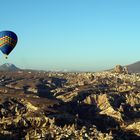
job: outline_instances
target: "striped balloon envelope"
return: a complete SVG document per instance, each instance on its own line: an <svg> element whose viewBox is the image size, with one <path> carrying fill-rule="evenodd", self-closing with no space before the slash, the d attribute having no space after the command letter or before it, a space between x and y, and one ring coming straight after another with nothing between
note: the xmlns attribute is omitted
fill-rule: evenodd
<svg viewBox="0 0 140 140"><path fill-rule="evenodd" d="M1 32L0 33L0 49L2 52L6 57L7 59L7 57L14 48L16 45L18 40L17 36L14 32L10 31L3 31Z"/></svg>

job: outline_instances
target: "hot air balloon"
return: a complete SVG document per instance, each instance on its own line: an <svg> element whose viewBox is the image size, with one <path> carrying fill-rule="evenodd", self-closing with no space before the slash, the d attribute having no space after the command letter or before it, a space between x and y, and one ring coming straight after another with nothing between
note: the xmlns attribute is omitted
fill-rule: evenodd
<svg viewBox="0 0 140 140"><path fill-rule="evenodd" d="M6 60L7 58L7 57L14 48L16 46L17 42L18 39L16 34L14 32L10 31L4 31L0 32L0 49L5 56Z"/></svg>

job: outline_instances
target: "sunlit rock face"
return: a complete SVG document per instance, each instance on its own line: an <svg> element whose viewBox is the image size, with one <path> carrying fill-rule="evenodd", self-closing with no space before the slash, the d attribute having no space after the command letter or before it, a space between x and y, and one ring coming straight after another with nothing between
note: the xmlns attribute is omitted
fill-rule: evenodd
<svg viewBox="0 0 140 140"><path fill-rule="evenodd" d="M81 139L86 140L95 139L99 140L128 139L140 139L140 78L139 74L131 73L131 74L125 69L120 66L116 66L115 72L110 71L91 73L74 73L40 72L34 71L30 72L28 71L0 72L0 139L36 139L47 140L74 139L78 140Z"/></svg>
<svg viewBox="0 0 140 140"><path fill-rule="evenodd" d="M114 69L114 72L119 73L123 73L123 67L120 65L116 65Z"/></svg>
<svg viewBox="0 0 140 140"><path fill-rule="evenodd" d="M126 66L124 67L120 65L116 65L114 69L113 68L113 72L120 74L129 74L128 66L127 68Z"/></svg>

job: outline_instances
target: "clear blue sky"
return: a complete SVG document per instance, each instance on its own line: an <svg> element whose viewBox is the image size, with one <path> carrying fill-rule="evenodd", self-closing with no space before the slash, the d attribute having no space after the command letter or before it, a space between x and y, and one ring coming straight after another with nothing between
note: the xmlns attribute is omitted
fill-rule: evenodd
<svg viewBox="0 0 140 140"><path fill-rule="evenodd" d="M61 70L65 69L72 70L100 70L110 68L117 64L125 65L140 60L140 0L0 0L0 30L11 30L17 33L19 41L16 47L10 55L8 60L5 60L2 55L2 53L0 54L1 60L0 64L8 62L13 63L18 66L22 68L28 68L50 70Z"/></svg>

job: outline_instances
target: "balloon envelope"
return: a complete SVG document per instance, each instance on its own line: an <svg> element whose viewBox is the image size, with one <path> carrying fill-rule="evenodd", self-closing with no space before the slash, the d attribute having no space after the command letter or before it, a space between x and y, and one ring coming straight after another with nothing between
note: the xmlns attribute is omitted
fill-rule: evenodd
<svg viewBox="0 0 140 140"><path fill-rule="evenodd" d="M8 55L9 55L9 53L13 50L17 43L18 38L17 37L17 36L14 32L10 31L3 31L1 32L0 33L0 50L1 50L3 54Z"/></svg>

